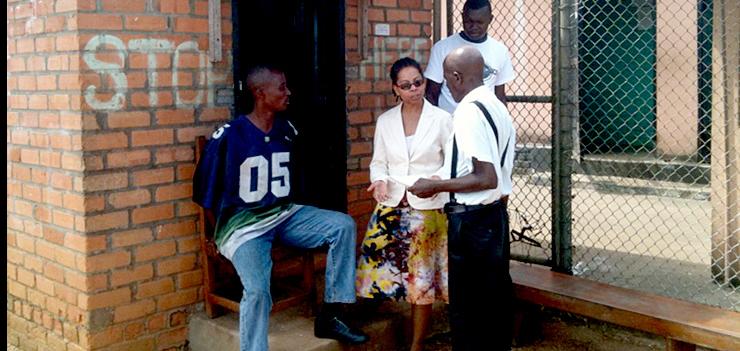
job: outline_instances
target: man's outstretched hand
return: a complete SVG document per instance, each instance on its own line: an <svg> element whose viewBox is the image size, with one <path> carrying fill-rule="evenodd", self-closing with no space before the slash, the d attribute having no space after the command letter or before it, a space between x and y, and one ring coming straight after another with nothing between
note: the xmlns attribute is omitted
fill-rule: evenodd
<svg viewBox="0 0 740 351"><path fill-rule="evenodd" d="M428 198L433 196L437 193L436 186L439 181L434 179L420 178L410 187L407 190L416 196L422 198Z"/></svg>

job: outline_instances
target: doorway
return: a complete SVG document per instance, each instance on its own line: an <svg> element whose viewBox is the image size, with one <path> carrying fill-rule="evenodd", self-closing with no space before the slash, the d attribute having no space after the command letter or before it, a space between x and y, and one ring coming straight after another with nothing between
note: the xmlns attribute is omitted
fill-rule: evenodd
<svg viewBox="0 0 740 351"><path fill-rule="evenodd" d="M291 161L294 168L291 181L293 194L296 202L346 212L347 208L346 189L346 153L347 147L346 122L344 26L344 0L255 0L243 1L233 0L234 78L235 111L237 116L249 113L252 108L251 96L246 87L245 79L248 69L256 64L272 64L285 71L291 95L289 108L284 115L298 129L299 135Z"/></svg>

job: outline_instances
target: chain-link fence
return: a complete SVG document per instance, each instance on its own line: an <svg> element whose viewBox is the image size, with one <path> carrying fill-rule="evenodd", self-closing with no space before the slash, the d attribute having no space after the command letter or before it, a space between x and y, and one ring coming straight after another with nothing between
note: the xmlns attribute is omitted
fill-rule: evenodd
<svg viewBox="0 0 740 351"><path fill-rule="evenodd" d="M543 1L507 0L491 2L494 19L488 34L508 46L518 77L506 87L518 135L514 195L509 203L512 222L512 254L515 259L550 265L573 274L617 285L740 311L740 217L738 213L737 62L737 24L727 20L740 18L737 6L715 5L712 0L556 0L549 4ZM463 0L448 0L445 7L448 35L461 31Z"/></svg>

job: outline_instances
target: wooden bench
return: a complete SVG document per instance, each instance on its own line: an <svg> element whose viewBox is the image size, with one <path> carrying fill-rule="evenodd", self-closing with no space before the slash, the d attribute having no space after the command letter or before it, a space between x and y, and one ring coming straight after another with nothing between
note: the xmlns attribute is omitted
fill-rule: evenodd
<svg viewBox="0 0 740 351"><path fill-rule="evenodd" d="M272 313L277 312L293 306L306 305L310 308L310 313L315 313L316 303L316 292L314 258L314 251L297 249L275 243L272 250L273 268L273 275L271 285L271 291L273 298ZM202 261L204 273L204 298L206 314L211 318L219 316L226 310L239 312L239 303L243 289L235 269L229 260L219 253L213 240L215 224L213 219L204 209L199 207L200 215L199 232L202 255ZM205 136L197 136L195 143L195 163L197 164L205 148L206 140Z"/></svg>
<svg viewBox="0 0 740 351"><path fill-rule="evenodd" d="M515 296L520 300L651 333L664 336L666 340L666 349L670 351L681 351L696 350L696 345L721 350L740 350L740 313L652 294L609 285L578 277L551 271L544 267L534 266L512 261L510 271L514 284Z"/></svg>

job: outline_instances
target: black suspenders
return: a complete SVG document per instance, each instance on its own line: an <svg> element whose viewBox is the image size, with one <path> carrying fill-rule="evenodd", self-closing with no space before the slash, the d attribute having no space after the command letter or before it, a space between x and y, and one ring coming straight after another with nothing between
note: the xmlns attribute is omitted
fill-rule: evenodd
<svg viewBox="0 0 740 351"><path fill-rule="evenodd" d="M482 103L478 101L472 102L482 111L486 119L490 125L494 133L495 138L497 146L499 138L498 131L494 122L488 111ZM451 179L456 178L457 174L457 165L458 151L456 142L456 138L457 137L453 136L453 143L451 171ZM503 167L508 149L509 145L510 138L509 138L504 149L503 153L501 157L500 165L503 169ZM450 191L450 197L452 203L456 202L454 193Z"/></svg>

